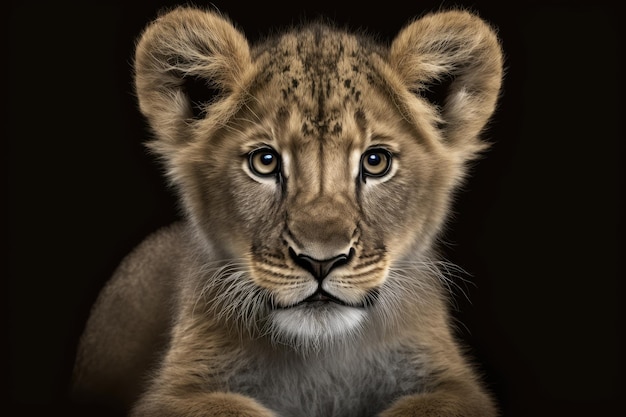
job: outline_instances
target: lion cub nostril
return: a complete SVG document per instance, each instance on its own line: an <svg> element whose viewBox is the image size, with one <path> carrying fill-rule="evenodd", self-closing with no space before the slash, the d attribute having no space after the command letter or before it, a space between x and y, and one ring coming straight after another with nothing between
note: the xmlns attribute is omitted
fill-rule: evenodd
<svg viewBox="0 0 626 417"><path fill-rule="evenodd" d="M348 263L354 254L354 250L352 247L348 254L341 254L332 258L324 260L318 260L304 254L296 254L294 250L290 247L289 249L289 253L294 262L312 274L320 283L329 274L332 269Z"/></svg>

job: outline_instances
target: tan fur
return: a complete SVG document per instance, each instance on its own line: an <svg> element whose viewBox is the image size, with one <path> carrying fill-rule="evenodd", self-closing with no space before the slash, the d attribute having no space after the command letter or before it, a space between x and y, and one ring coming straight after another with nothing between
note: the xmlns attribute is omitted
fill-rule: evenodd
<svg viewBox="0 0 626 417"><path fill-rule="evenodd" d="M77 394L129 408L133 416L411 416L496 416L494 405L455 341L449 323L444 275L435 250L436 238L445 221L453 191L465 174L465 164L486 146L477 138L495 108L502 75L502 56L494 31L478 17L464 11L448 11L424 16L403 28L388 48L369 39L319 23L297 28L252 47L223 15L192 8L180 8L163 15L147 27L137 46L135 65L137 93L141 109L156 135L150 146L161 157L186 209L186 220L152 235L126 259L98 299L81 342L75 375ZM205 104L203 116L195 119L184 86L186 77L196 77L219 90L217 98ZM432 83L448 76L453 80L441 109L419 95Z"/></svg>

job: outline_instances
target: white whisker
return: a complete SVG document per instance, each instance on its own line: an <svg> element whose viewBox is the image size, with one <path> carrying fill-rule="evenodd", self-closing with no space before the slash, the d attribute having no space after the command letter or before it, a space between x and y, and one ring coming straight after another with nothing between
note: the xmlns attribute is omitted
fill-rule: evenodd
<svg viewBox="0 0 626 417"><path fill-rule="evenodd" d="M458 309L455 299L458 292L468 300L467 285L472 282L463 276L469 276L469 273L457 265L451 262L442 260L427 260L405 260L396 262L390 270L393 273L397 280L402 282L404 290L413 292L413 296L420 296L417 292L429 294L439 290L433 288L433 284L438 283L439 287L446 290L450 295L449 299L455 309Z"/></svg>
<svg viewBox="0 0 626 417"><path fill-rule="evenodd" d="M244 259L231 259L203 264L196 279L199 283L196 289L197 296L193 308L193 313L201 304L203 313L225 323L235 322L239 328L245 329L252 334L258 332L257 323L265 308L267 297L264 290L254 284L248 274L248 262Z"/></svg>

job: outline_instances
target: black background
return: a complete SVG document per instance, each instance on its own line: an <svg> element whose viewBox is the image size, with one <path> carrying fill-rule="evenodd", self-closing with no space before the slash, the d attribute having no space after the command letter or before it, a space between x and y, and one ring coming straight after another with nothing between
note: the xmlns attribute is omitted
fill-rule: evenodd
<svg viewBox="0 0 626 417"><path fill-rule="evenodd" d="M472 170L473 175L459 194L446 236L445 257L471 273L472 284L461 284L472 302L459 293L456 312L459 333L476 359L505 416L609 415L624 393L624 330L623 283L624 227L623 20L615 2L517 1L423 2L380 0L374 3L333 1L253 2L215 0L213 4L237 23L251 40L302 20L324 16L353 28L366 28L388 42L412 16L455 4L470 7L498 27L507 57L507 74L501 103L486 136L496 144ZM3 236L8 236L8 278L2 278L3 370L10 384L2 391L12 415L42 415L54 412L80 416L83 411L64 400L76 343L92 302L120 259L148 233L178 217L175 199L165 186L158 165L141 144L149 136L132 92L131 67L134 42L141 30L167 2L49 2L24 1L11 3L5 22L9 44L3 52L8 88L8 136L0 153L8 188Z"/></svg>

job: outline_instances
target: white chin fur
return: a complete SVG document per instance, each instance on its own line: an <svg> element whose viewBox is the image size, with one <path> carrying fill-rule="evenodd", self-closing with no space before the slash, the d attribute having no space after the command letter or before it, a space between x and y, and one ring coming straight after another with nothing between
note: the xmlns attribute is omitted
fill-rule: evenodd
<svg viewBox="0 0 626 417"><path fill-rule="evenodd" d="M325 345L341 342L345 338L358 333L366 314L364 310L357 308L333 304L326 306L301 306L280 310L274 310L271 314L271 324L273 336L281 342L292 345L297 348L311 348L318 349Z"/></svg>

